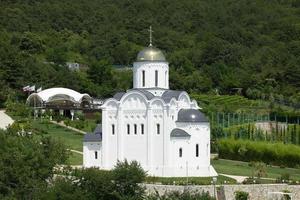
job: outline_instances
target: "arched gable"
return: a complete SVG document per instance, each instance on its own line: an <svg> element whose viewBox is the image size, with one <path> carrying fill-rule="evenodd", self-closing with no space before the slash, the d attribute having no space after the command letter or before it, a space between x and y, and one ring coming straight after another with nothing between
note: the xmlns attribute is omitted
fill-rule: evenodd
<svg viewBox="0 0 300 200"><path fill-rule="evenodd" d="M118 102L117 100L113 98L110 98L106 100L101 107L102 109L106 108L104 109L113 110L117 110L118 108Z"/></svg>
<svg viewBox="0 0 300 200"><path fill-rule="evenodd" d="M157 109L155 110L159 109L163 110L164 105L165 105L164 101L160 98L158 97L153 98L150 102L150 107L153 109Z"/></svg>
<svg viewBox="0 0 300 200"><path fill-rule="evenodd" d="M123 110L146 110L148 106L147 97L142 93L138 91L131 91L123 95L123 96L120 101L120 106L121 106Z"/></svg>
<svg viewBox="0 0 300 200"><path fill-rule="evenodd" d="M182 92L179 96L178 100L180 103L181 107L189 108L191 103L189 95L185 92Z"/></svg>
<svg viewBox="0 0 300 200"><path fill-rule="evenodd" d="M175 109L177 106L177 102L175 98L172 98L169 104L171 109Z"/></svg>
<svg viewBox="0 0 300 200"><path fill-rule="evenodd" d="M198 105L197 101L194 99L193 99L191 103L191 108L197 109L201 109Z"/></svg>

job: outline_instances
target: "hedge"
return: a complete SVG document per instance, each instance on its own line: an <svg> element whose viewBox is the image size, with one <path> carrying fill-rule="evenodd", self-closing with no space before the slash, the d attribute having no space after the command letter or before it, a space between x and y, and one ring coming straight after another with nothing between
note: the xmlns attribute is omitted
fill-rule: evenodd
<svg viewBox="0 0 300 200"><path fill-rule="evenodd" d="M300 167L300 147L292 144L275 143L261 142L245 140L222 139L218 141L218 147L219 157L226 159L246 161L261 161L268 164L281 166L286 167Z"/></svg>

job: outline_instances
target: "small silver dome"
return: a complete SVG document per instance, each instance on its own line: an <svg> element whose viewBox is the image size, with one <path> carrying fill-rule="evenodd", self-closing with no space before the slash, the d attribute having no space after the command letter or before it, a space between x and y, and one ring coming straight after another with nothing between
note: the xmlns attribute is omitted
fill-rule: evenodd
<svg viewBox="0 0 300 200"><path fill-rule="evenodd" d="M180 111L178 113L178 118L177 122L209 122L209 121L203 113L196 109L180 109Z"/></svg>
<svg viewBox="0 0 300 200"><path fill-rule="evenodd" d="M166 61L165 57L161 50L150 45L150 46L145 48L139 52L137 56L137 60L138 62L145 61Z"/></svg>

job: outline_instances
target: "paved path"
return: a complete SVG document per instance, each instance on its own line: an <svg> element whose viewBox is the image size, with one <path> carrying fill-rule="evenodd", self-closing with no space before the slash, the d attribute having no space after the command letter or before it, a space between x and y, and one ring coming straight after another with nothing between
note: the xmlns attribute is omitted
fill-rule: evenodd
<svg viewBox="0 0 300 200"><path fill-rule="evenodd" d="M83 152L75 150L69 149L68 148L69 151L83 155Z"/></svg>
<svg viewBox="0 0 300 200"><path fill-rule="evenodd" d="M5 110L0 110L0 129L6 129L8 125L12 124L14 121L12 118L5 113Z"/></svg>
<svg viewBox="0 0 300 200"><path fill-rule="evenodd" d="M241 183L247 178L249 177L245 176L240 176L234 175L222 174L218 174L221 175L234 179L239 183Z"/></svg>
<svg viewBox="0 0 300 200"><path fill-rule="evenodd" d="M51 123L64 127L74 131L82 134L86 134L87 133L83 131L70 126L67 126L62 122L59 123L55 121L50 121Z"/></svg>
<svg viewBox="0 0 300 200"><path fill-rule="evenodd" d="M239 183L241 183L246 179L250 177L246 176L240 176L236 175L222 174L218 174L221 175L234 179ZM259 179L270 180L275 180L277 179L271 178L262 177ZM257 178L256 176L255 178Z"/></svg>

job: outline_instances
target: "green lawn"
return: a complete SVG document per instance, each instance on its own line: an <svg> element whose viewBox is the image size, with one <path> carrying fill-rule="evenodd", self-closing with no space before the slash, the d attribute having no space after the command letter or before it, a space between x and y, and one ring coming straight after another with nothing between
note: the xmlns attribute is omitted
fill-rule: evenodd
<svg viewBox="0 0 300 200"><path fill-rule="evenodd" d="M83 155L73 152L70 152L70 154L69 158L67 162L69 163L67 164L74 165L82 165L83 163Z"/></svg>
<svg viewBox="0 0 300 200"><path fill-rule="evenodd" d="M70 126L83 131L88 132L93 132L97 125L96 122L96 120L90 119L86 119L83 121L80 120L68 121L68 126ZM66 125L66 122L65 123Z"/></svg>
<svg viewBox="0 0 300 200"><path fill-rule="evenodd" d="M36 129L47 135L57 138L62 141L66 144L68 149L74 149L72 150L82 151L83 147L83 143L82 142L83 138L83 134L76 132L66 128L62 127L58 125L53 124L49 122L44 121L44 122L37 120L38 121L33 121L32 126Z"/></svg>
<svg viewBox="0 0 300 200"><path fill-rule="evenodd" d="M219 159L217 160L212 160L212 164L218 173L234 175L246 176L250 177L253 173L253 168L249 166L247 162L236 161L230 160ZM267 170L267 177L270 178L275 178L281 177L282 174L286 174L286 173L290 174L290 178L294 180L300 180L300 169L290 168L283 168L272 166L268 166L266 172Z"/></svg>
<svg viewBox="0 0 300 200"><path fill-rule="evenodd" d="M187 185L187 181L189 185L210 185L212 180L212 177L189 177L188 179L185 177L154 177L151 176L147 177L145 182L148 183L160 183L164 185ZM224 182L225 180L227 184L232 184L237 182L234 179L220 175L219 175L217 179L217 184L224 184Z"/></svg>

